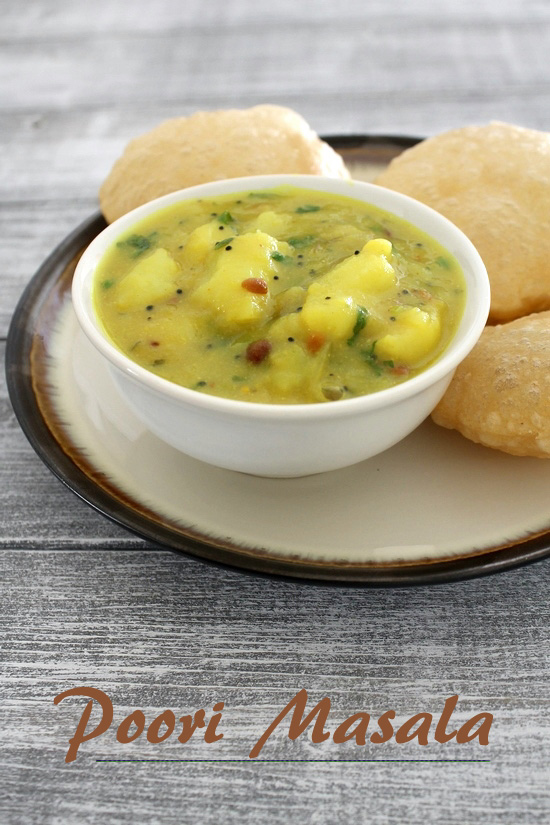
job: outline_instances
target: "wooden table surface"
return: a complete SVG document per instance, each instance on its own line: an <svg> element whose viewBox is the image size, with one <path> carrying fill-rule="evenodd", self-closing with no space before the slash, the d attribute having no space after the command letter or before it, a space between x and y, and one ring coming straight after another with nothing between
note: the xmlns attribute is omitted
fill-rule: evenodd
<svg viewBox="0 0 550 825"><path fill-rule="evenodd" d="M78 499L50 474L26 441L13 414L3 377L0 390L1 572L0 824L4 825L86 823L391 823L546 823L550 821L548 678L550 560L492 577L428 588L375 590L312 586L245 575L159 549L115 526ZM127 141L165 118L194 111L271 102L295 107L319 133L431 134L452 127L498 119L540 129L550 129L549 37L550 5L542 0L467 0L456 2L342 0L338 3L249 0L204 3L200 0L94 0L2 0L0 7L0 206L2 219L0 331L3 353L10 319L23 288L48 253L83 219L97 210L97 188ZM270 736L257 761L249 759L250 748L300 689L307 689L310 708L325 696L331 698L330 732L354 713L369 712L374 720L391 708L401 722L423 711L438 717L448 696L459 695L455 718L459 726L478 713L494 714L488 745L435 742L398 744L312 743L310 730L291 742L287 721ZM116 726L135 708L143 709L147 725L166 708L178 717L204 707L209 719L215 703L225 702L216 742L206 743L201 729L184 745L173 735L162 744L116 742ZM63 761L86 700L69 698L54 706L55 695L83 684L102 689L114 704L114 724L107 733L82 745L74 762ZM97 761L124 758L189 761L122 763Z"/></svg>

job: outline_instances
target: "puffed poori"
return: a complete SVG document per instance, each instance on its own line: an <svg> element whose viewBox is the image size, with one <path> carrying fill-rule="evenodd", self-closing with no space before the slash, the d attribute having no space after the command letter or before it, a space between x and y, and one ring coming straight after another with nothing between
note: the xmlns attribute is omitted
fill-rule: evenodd
<svg viewBox="0 0 550 825"><path fill-rule="evenodd" d="M397 156L374 182L421 200L450 219L471 239L484 260L492 287L489 323L476 346L458 369L443 399L431 415L435 423L456 430L475 442L519 456L550 457L550 234L546 228L550 199L550 133L494 122L487 125L459 128L430 138ZM109 223L139 205L169 192L208 181L256 174L283 173L321 174L345 178L351 177L341 157L311 129L299 114L282 106L260 105L249 109L202 112L169 120L130 142L100 188L100 206Z"/></svg>
<svg viewBox="0 0 550 825"><path fill-rule="evenodd" d="M138 206L170 192L209 181L253 175L283 173L316 174L347 178L349 174L341 157L326 142L322 141L299 114L285 107L265 104L242 110L237 109L202 112L165 121L149 132L131 141L115 164L99 191L101 209L107 221L111 222Z"/></svg>
<svg viewBox="0 0 550 825"><path fill-rule="evenodd" d="M488 270L492 295L489 323L502 323L531 313L550 309L550 233L547 228L550 205L550 133L494 122L488 125L459 128L425 140L398 156L376 179L376 183L409 195L427 204L444 215L464 231L477 248Z"/></svg>
<svg viewBox="0 0 550 825"><path fill-rule="evenodd" d="M472 441L516 455L550 458L550 311L533 314L506 324L486 327L478 343L458 368L447 392L432 414L433 420L439 425L459 431Z"/></svg>

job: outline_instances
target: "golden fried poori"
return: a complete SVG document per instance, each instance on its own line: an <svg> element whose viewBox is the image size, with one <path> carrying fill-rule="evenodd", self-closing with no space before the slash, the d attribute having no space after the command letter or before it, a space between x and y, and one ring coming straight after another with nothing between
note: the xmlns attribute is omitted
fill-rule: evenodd
<svg viewBox="0 0 550 825"><path fill-rule="evenodd" d="M318 174L347 178L349 174L341 157L326 142L322 141L299 114L285 107L265 104L242 110L237 109L202 112L165 121L151 131L131 141L100 188L100 205L105 218L110 222L136 207L169 192L210 181L252 175L282 173Z"/></svg>
<svg viewBox="0 0 550 825"><path fill-rule="evenodd" d="M476 346L458 369L443 399L431 415L435 423L456 430L475 442L516 455L550 458L550 234L547 230L547 215L550 209L550 133L494 122L487 125L460 128L431 137L399 155L374 181L378 184L405 193L431 206L460 227L476 246L488 270L492 293L489 323ZM202 112L169 120L130 142L100 188L100 206L109 223L139 205L169 192L208 181L258 174L283 173L319 174L347 178L351 177L341 157L311 129L301 116L288 108L272 105L260 105L249 109Z"/></svg>
<svg viewBox="0 0 550 825"><path fill-rule="evenodd" d="M433 420L439 425L459 431L472 441L516 455L550 458L550 311L533 314L502 325L486 327L479 341L469 355L459 366L445 395L432 414Z"/></svg>
<svg viewBox="0 0 550 825"><path fill-rule="evenodd" d="M494 122L484 126L471 126L450 131L423 141L397 157L376 179L376 183L409 195L427 204L447 217L464 231L477 248L488 270L492 293L489 323L502 323L531 313L550 309L550 233L547 228L550 205L550 133Z"/></svg>

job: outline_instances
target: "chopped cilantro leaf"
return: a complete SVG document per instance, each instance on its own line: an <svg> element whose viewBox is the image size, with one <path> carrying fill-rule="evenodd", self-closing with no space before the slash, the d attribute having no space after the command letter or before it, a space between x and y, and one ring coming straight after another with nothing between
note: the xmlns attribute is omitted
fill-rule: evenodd
<svg viewBox="0 0 550 825"><path fill-rule="evenodd" d="M214 245L214 249L218 249L222 247L231 242L234 238L234 236L232 236L219 241Z"/></svg>
<svg viewBox="0 0 550 825"><path fill-rule="evenodd" d="M317 205L305 204L307 205L300 206L294 211L299 214L308 213L319 211L321 207Z"/></svg>
<svg viewBox="0 0 550 825"><path fill-rule="evenodd" d="M218 216L218 219L219 223L225 225L230 224L234 222L234 220L232 216L229 211L224 211L223 213Z"/></svg>
<svg viewBox="0 0 550 825"><path fill-rule="evenodd" d="M276 251L271 253L270 257L274 260L278 262L285 263L292 261L292 258L278 251Z"/></svg>
<svg viewBox="0 0 550 825"><path fill-rule="evenodd" d="M310 235L304 235L306 236L294 237L288 239L288 243L295 248L302 248L307 246L311 244L314 240L316 236Z"/></svg>
<svg viewBox="0 0 550 825"><path fill-rule="evenodd" d="M356 321L352 331L352 335L347 341L348 346L352 346L355 342L360 333L364 328L366 324L368 316L368 311L364 307L358 306L357 311Z"/></svg>
<svg viewBox="0 0 550 825"><path fill-rule="evenodd" d="M137 257L151 247L156 241L158 233L154 232L147 236L134 234L124 240L117 243L117 247L122 248L126 248L131 254L133 258Z"/></svg>
<svg viewBox="0 0 550 825"><path fill-rule="evenodd" d="M362 354L366 361L373 370L376 375L380 375L382 371L381 367L377 359L375 352L375 347L377 340L373 341L368 349L362 351L361 355Z"/></svg>

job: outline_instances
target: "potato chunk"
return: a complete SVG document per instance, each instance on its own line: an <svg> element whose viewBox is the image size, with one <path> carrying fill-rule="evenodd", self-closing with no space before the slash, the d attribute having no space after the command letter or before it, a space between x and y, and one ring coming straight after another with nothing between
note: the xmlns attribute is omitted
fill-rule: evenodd
<svg viewBox="0 0 550 825"><path fill-rule="evenodd" d="M351 336L357 317L357 307L366 303L370 304L372 296L390 289L396 282L395 272L388 259L392 251L391 243L384 239L375 239L366 243L359 254L348 257L309 287L301 316L303 322L311 331L323 334L326 338L334 341L347 339Z"/></svg>
<svg viewBox="0 0 550 825"><path fill-rule="evenodd" d="M212 319L221 330L228 332L235 331L271 318L273 307L270 288L271 279L276 270L276 264L271 256L278 251L278 243L275 239L263 232L258 231L235 237L226 246L215 250L216 259L212 275L192 293L191 300L210 312ZM259 287L260 282L266 285L265 291ZM258 288L254 289L254 280Z"/></svg>
<svg viewBox="0 0 550 825"><path fill-rule="evenodd" d="M290 215L278 213L271 210L267 210L259 214L256 220L256 228L261 231L275 237L283 235L289 231L291 225L292 219Z"/></svg>
<svg viewBox="0 0 550 825"><path fill-rule="evenodd" d="M280 317L272 322L269 335L271 341L287 341L289 338L298 339L302 337L303 333L303 328L298 313L293 312Z"/></svg>
<svg viewBox="0 0 550 825"><path fill-rule="evenodd" d="M323 334L329 340L342 340L348 338L352 333L356 317L356 306L352 296L337 296L327 294L327 289L318 284L312 284L308 290L308 295L300 317L302 322L312 331Z"/></svg>
<svg viewBox="0 0 550 825"><path fill-rule="evenodd" d="M441 321L438 313L430 314L417 307L410 307L398 313L396 320L392 325L392 332L381 337L376 343L376 354L378 358L385 360L392 360L400 364L411 366L417 366L433 349L439 340L441 333Z"/></svg>
<svg viewBox="0 0 550 825"><path fill-rule="evenodd" d="M164 248L158 248L151 254L141 259L117 285L115 302L118 310L122 312L129 311L165 300L171 296L175 290L176 278L180 270L178 264Z"/></svg>
<svg viewBox="0 0 550 825"><path fill-rule="evenodd" d="M278 344L270 355L270 368L265 379L266 384L270 389L283 397L290 397L300 388L309 392L312 396L319 395L318 385L326 358L327 352L326 347L314 355L306 353L302 347L296 343L289 342ZM323 400L320 396L316 400Z"/></svg>
<svg viewBox="0 0 550 825"><path fill-rule="evenodd" d="M223 240L231 234L229 227L225 227L225 231L220 231L218 221L212 221L198 227L192 231L185 244L182 256L182 260L184 267L194 267L198 265L202 265L214 249L216 243Z"/></svg>

